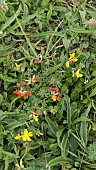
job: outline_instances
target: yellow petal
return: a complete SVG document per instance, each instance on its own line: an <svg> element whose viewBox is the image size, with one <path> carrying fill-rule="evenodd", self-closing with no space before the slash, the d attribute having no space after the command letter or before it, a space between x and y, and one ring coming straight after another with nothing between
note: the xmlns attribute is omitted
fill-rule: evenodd
<svg viewBox="0 0 96 170"><path fill-rule="evenodd" d="M25 135L22 135L22 140L25 141L27 140Z"/></svg>
<svg viewBox="0 0 96 170"><path fill-rule="evenodd" d="M52 97L53 101L56 101L57 98L54 94Z"/></svg>
<svg viewBox="0 0 96 170"><path fill-rule="evenodd" d="M84 74L79 74L79 77L82 77L83 75Z"/></svg>
<svg viewBox="0 0 96 170"><path fill-rule="evenodd" d="M16 140L20 140L21 137L19 133L15 138Z"/></svg>
<svg viewBox="0 0 96 170"><path fill-rule="evenodd" d="M70 54L70 58L73 59L74 59L75 55L75 53L71 53L73 54Z"/></svg>
<svg viewBox="0 0 96 170"><path fill-rule="evenodd" d="M78 78L83 76L83 74L80 74L78 69L75 74L76 77Z"/></svg>
<svg viewBox="0 0 96 170"><path fill-rule="evenodd" d="M25 141L31 141L30 137L28 136L33 136L32 132L28 132L27 128L26 130L25 128L23 135L22 136L22 140Z"/></svg>
<svg viewBox="0 0 96 170"><path fill-rule="evenodd" d="M69 66L69 62L68 60L65 64L68 69Z"/></svg>
<svg viewBox="0 0 96 170"><path fill-rule="evenodd" d="M30 137L33 136L32 132L29 132L29 135Z"/></svg>
<svg viewBox="0 0 96 170"><path fill-rule="evenodd" d="M75 62L79 59L76 58L74 58L74 62Z"/></svg>
<svg viewBox="0 0 96 170"><path fill-rule="evenodd" d="M37 123L38 121L38 116L34 116L34 119Z"/></svg>

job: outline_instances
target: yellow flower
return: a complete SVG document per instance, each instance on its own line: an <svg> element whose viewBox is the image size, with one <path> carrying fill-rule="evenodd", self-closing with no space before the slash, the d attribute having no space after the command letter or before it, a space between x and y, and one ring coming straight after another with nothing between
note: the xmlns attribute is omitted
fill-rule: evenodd
<svg viewBox="0 0 96 170"><path fill-rule="evenodd" d="M78 69L75 74L76 77L78 78L83 76L84 75L79 73L79 69Z"/></svg>
<svg viewBox="0 0 96 170"><path fill-rule="evenodd" d="M75 58L75 53L71 53L73 54L70 54L70 58L72 59Z"/></svg>
<svg viewBox="0 0 96 170"><path fill-rule="evenodd" d="M68 61L65 63L66 67L69 67L69 61Z"/></svg>
<svg viewBox="0 0 96 170"><path fill-rule="evenodd" d="M16 140L20 140L21 137L19 133L15 138Z"/></svg>
<svg viewBox="0 0 96 170"><path fill-rule="evenodd" d="M57 96L53 95L52 97L53 101L56 101L57 100Z"/></svg>
<svg viewBox="0 0 96 170"><path fill-rule="evenodd" d="M18 71L20 68L20 64L19 66L16 62L15 65L15 69Z"/></svg>
<svg viewBox="0 0 96 170"><path fill-rule="evenodd" d="M33 116L35 121L38 122L38 116Z"/></svg>
<svg viewBox="0 0 96 170"><path fill-rule="evenodd" d="M75 56L73 60L74 60L75 63L78 59L76 57Z"/></svg>
<svg viewBox="0 0 96 170"><path fill-rule="evenodd" d="M29 138L33 136L32 132L28 132L27 129L25 129L23 135L22 136L22 140L25 141L31 141L31 138Z"/></svg>

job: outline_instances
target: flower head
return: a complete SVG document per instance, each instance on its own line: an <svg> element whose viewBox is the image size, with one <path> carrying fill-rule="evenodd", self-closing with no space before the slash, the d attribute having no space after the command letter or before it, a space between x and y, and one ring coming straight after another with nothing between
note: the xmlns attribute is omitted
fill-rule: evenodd
<svg viewBox="0 0 96 170"><path fill-rule="evenodd" d="M21 89L22 88L22 84L18 83L17 86Z"/></svg>
<svg viewBox="0 0 96 170"><path fill-rule="evenodd" d="M69 61L71 63L69 64L74 64L78 59L76 57L74 58Z"/></svg>
<svg viewBox="0 0 96 170"><path fill-rule="evenodd" d="M68 61L65 63L66 67L69 67L69 64L73 64L78 60L75 56L75 53L69 54L70 56L69 61Z"/></svg>
<svg viewBox="0 0 96 170"><path fill-rule="evenodd" d="M59 91L58 88L52 87L49 88L49 89L52 95L52 100L55 101L60 101L61 96L62 96Z"/></svg>
<svg viewBox="0 0 96 170"><path fill-rule="evenodd" d="M28 96L28 95L32 94L32 92L28 90L24 92L16 90L16 91L13 92L14 95L15 93L18 97L18 99L22 97L25 99L23 100L26 100Z"/></svg>
<svg viewBox="0 0 96 170"><path fill-rule="evenodd" d="M19 66L16 62L15 64L15 68L18 72L20 68L20 64Z"/></svg>
<svg viewBox="0 0 96 170"><path fill-rule="evenodd" d="M78 69L75 74L76 77L78 78L83 76L84 75L79 73L79 69Z"/></svg>
<svg viewBox="0 0 96 170"><path fill-rule="evenodd" d="M43 133L39 132L41 131L36 131L35 133L39 138L39 136L43 136Z"/></svg>
<svg viewBox="0 0 96 170"><path fill-rule="evenodd" d="M16 140L20 140L21 138L20 134L18 134L15 138Z"/></svg>
<svg viewBox="0 0 96 170"><path fill-rule="evenodd" d="M73 59L75 57L75 53L71 53L73 54L69 54L71 59Z"/></svg>
<svg viewBox="0 0 96 170"><path fill-rule="evenodd" d="M38 116L33 116L34 119L37 123L38 121Z"/></svg>
<svg viewBox="0 0 96 170"><path fill-rule="evenodd" d="M29 84L29 82L23 82L24 86L28 86Z"/></svg>
<svg viewBox="0 0 96 170"><path fill-rule="evenodd" d="M69 66L69 62L68 60L65 64L68 69Z"/></svg>
<svg viewBox="0 0 96 170"><path fill-rule="evenodd" d="M55 95L52 96L53 101L56 101L57 100L57 96Z"/></svg>
<svg viewBox="0 0 96 170"><path fill-rule="evenodd" d="M49 89L51 93L58 92L58 88L52 87L54 88L50 87Z"/></svg>
<svg viewBox="0 0 96 170"><path fill-rule="evenodd" d="M19 97L17 98L20 99L23 95L21 91L20 91L17 90L12 93L15 94Z"/></svg>
<svg viewBox="0 0 96 170"><path fill-rule="evenodd" d="M36 59L34 59L34 64L36 64L40 63L40 60Z"/></svg>
<svg viewBox="0 0 96 170"><path fill-rule="evenodd" d="M27 128L26 130L25 128L23 135L22 136L22 140L25 141L31 141L31 138L29 138L33 136L32 132L28 132Z"/></svg>
<svg viewBox="0 0 96 170"><path fill-rule="evenodd" d="M1 5L2 10L6 12L7 10L8 12L8 7L6 3L5 4L5 0Z"/></svg>
<svg viewBox="0 0 96 170"><path fill-rule="evenodd" d="M34 82L40 82L40 78L37 78L34 74L32 80Z"/></svg>

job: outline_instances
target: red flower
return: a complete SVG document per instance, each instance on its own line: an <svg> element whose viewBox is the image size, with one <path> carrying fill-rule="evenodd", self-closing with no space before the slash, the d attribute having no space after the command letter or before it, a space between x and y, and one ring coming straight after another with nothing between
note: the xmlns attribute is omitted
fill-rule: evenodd
<svg viewBox="0 0 96 170"><path fill-rule="evenodd" d="M53 88L53 91L58 92L58 88Z"/></svg>
<svg viewBox="0 0 96 170"><path fill-rule="evenodd" d="M30 84L27 82L23 82L24 86L28 86Z"/></svg>
<svg viewBox="0 0 96 170"><path fill-rule="evenodd" d="M50 87L49 89L52 95L53 94L52 98L54 102L55 101L60 101L62 95L61 95L59 91L58 93L58 88L54 88Z"/></svg>
<svg viewBox="0 0 96 170"><path fill-rule="evenodd" d="M36 112L36 115L39 116L40 116L40 112Z"/></svg>
<svg viewBox="0 0 96 170"><path fill-rule="evenodd" d="M17 86L18 86L21 90L22 86L19 82Z"/></svg>
<svg viewBox="0 0 96 170"><path fill-rule="evenodd" d="M50 88L50 92L58 92L58 88L54 88L50 87L49 90Z"/></svg>
<svg viewBox="0 0 96 170"><path fill-rule="evenodd" d="M34 64L36 64L40 63L40 60L36 59L34 59Z"/></svg>

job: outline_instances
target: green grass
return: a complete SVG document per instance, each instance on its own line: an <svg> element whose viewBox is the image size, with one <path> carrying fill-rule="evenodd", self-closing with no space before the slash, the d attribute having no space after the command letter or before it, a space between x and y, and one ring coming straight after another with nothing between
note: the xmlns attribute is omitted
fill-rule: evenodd
<svg viewBox="0 0 96 170"><path fill-rule="evenodd" d="M23 169L32 170L87 170L96 169L96 99L96 2L92 0L68 0L40 0L35 1L29 0L25 0L3 1L0 1L0 170L19 170ZM20 133L20 141L14 138ZM25 129L32 133L25 135ZM78 70L80 72L76 78L77 72ZM68 65L70 66L66 68L66 61Z"/></svg>

